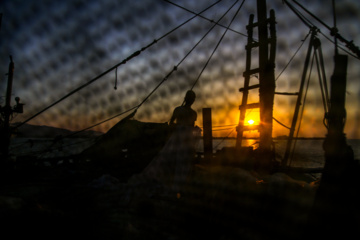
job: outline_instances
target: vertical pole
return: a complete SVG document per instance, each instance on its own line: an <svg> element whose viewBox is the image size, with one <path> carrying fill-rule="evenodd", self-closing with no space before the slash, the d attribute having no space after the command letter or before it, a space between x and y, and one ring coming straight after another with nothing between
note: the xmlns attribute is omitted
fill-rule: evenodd
<svg viewBox="0 0 360 240"><path fill-rule="evenodd" d="M237 132L236 149L238 150L240 149L242 145L243 133L244 120L246 116L246 110L247 112L246 106L249 92L247 88L249 85L250 80L250 76L249 72L251 68L251 50L252 46L251 45L253 42L253 24L254 16L252 13L249 18L249 23L247 27L248 38L246 47L246 69L244 75L245 80L241 106L239 107L240 113L239 122L237 128Z"/></svg>
<svg viewBox="0 0 360 240"><path fill-rule="evenodd" d="M12 87L14 68L14 63L12 59L12 56L10 56L10 61L8 75L8 79L6 95L6 102L4 108L3 107L4 119L3 127L0 131L1 131L0 140L1 141L0 146L2 155L6 158L7 158L8 154L8 150L10 143L10 137L11 133L10 128L10 116L12 111L11 108L11 101Z"/></svg>
<svg viewBox="0 0 360 240"><path fill-rule="evenodd" d="M2 16L4 14L0 13L0 32L1 30Z"/></svg>
<svg viewBox="0 0 360 240"><path fill-rule="evenodd" d="M260 87L259 91L260 105L260 139L259 148L265 158L264 161L265 166L269 164L272 154L271 155L272 147L272 131L273 109L274 96L275 88L274 65L274 61L269 61L268 32L267 15L266 4L266 0L257 0L258 27L259 41L259 77Z"/></svg>
<svg viewBox="0 0 360 240"><path fill-rule="evenodd" d="M297 100L295 107L294 113L291 126L290 131L288 138L285 152L284 157L281 164L284 168L287 164L291 149L295 130L299 112L300 107L302 103L301 103L303 96L303 90L305 82L307 76L307 72L313 47L314 45L314 40L316 39L315 34L316 36L316 31L312 31L307 53L306 57L300 85Z"/></svg>
<svg viewBox="0 0 360 240"><path fill-rule="evenodd" d="M353 161L354 158L351 147L346 144L346 137L343 131L344 129L346 117L345 101L346 95L346 85L347 63L348 59L346 55L336 54L334 59L335 61L335 65L334 72L331 78L330 101L330 109L327 117L328 121L328 133L325 139L324 146L326 160L324 170L335 171L339 171L339 169L345 169L348 163Z"/></svg>
<svg viewBox="0 0 360 240"><path fill-rule="evenodd" d="M203 138L204 152L204 156L205 160L211 160L212 158L213 153L212 134L212 125L211 112L211 108L203 108Z"/></svg>

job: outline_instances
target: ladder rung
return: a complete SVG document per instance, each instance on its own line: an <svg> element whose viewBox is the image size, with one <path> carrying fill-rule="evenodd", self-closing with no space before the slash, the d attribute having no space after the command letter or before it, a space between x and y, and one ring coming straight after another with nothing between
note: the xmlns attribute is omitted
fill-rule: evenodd
<svg viewBox="0 0 360 240"><path fill-rule="evenodd" d="M250 42L252 43L248 43L245 47L246 50L250 50L252 48L258 47L259 46L259 42Z"/></svg>
<svg viewBox="0 0 360 240"><path fill-rule="evenodd" d="M247 86L249 87L240 88L239 91L242 92L245 90L249 90L257 88L261 87L260 86L260 84L255 84L257 85Z"/></svg>
<svg viewBox="0 0 360 240"><path fill-rule="evenodd" d="M254 48L259 47L260 43L258 42L253 41L253 42L247 44L245 47L246 50L251 50L249 49ZM267 44L274 44L275 39L274 39L270 37L270 38L267 39Z"/></svg>
<svg viewBox="0 0 360 240"><path fill-rule="evenodd" d="M252 23L247 25L246 28L254 27L252 28L257 27L258 27L259 23L260 22L254 22ZM273 20L271 18L267 18L266 21L266 23L270 22Z"/></svg>
<svg viewBox="0 0 360 240"><path fill-rule="evenodd" d="M240 105L239 108L241 110L246 109L250 109L259 108L260 106L260 104L258 103L250 103L252 104Z"/></svg>
<svg viewBox="0 0 360 240"><path fill-rule="evenodd" d="M254 68L256 69L252 69L244 72L243 75L244 77L255 74L255 73L259 73L260 69L258 68Z"/></svg>
<svg viewBox="0 0 360 240"><path fill-rule="evenodd" d="M281 95L295 95L295 96L299 94L298 92L293 93L285 92L274 92L274 94Z"/></svg>

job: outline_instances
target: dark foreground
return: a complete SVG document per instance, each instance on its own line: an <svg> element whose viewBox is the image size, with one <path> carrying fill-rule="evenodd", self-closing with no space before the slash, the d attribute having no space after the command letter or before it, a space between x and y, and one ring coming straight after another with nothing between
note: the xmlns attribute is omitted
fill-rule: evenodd
<svg viewBox="0 0 360 240"><path fill-rule="evenodd" d="M306 231L307 218L312 205L318 183L308 175L289 176L283 173L263 174L239 168L198 165L188 182L183 184L180 192L175 192L166 186L153 182L126 183L128 178L120 175L106 173L95 175L88 175L66 167L37 171L33 169L8 171L2 174L0 188L0 206L1 234L12 238L21 237L28 237L52 239L62 238L123 239L303 239Z"/></svg>

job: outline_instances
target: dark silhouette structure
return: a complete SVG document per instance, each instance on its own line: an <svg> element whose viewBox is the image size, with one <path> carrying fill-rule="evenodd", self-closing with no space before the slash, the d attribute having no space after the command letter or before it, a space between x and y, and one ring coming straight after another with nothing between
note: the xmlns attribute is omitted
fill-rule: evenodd
<svg viewBox="0 0 360 240"><path fill-rule="evenodd" d="M360 212L358 205L360 198L358 189L360 183L359 176L360 170L358 161L354 160L354 154L352 149L346 142L346 138L343 132L345 124L346 113L345 104L346 81L347 65L347 56L336 54L334 59L335 63L334 72L331 79L331 89L330 110L327 115L328 125L328 133L323 144L325 155L325 163L320 184L315 197L313 208L309 217L309 231L315 238L319 237L324 238L340 238L347 239L352 238L358 234Z"/></svg>
<svg viewBox="0 0 360 240"><path fill-rule="evenodd" d="M15 98L17 104L13 107L11 107L11 100L13 80L14 68L14 63L10 55L10 60L8 74L7 90L6 93L5 106L0 106L0 160L7 159L9 152L10 138L12 130L10 126L10 119L13 113L22 113L24 104L20 103L20 98L18 97Z"/></svg>
<svg viewBox="0 0 360 240"><path fill-rule="evenodd" d="M253 130L257 129L260 134L259 149L258 149L261 160L258 165L264 168L268 168L272 160L272 130L273 108L275 89L275 79L274 75L276 46L276 42L275 15L274 10L270 10L270 17L267 19L266 0L257 0L257 8L258 22L254 23L254 14L250 15L249 23L247 27L248 33L248 42L246 46L246 69L243 75L245 79L244 83L244 87L239 90L243 93L242 102L239 108L240 110L240 117L237 129L237 138L236 147L238 152L242 155L241 151L245 149L241 148L244 131ZM244 126L244 122L247 110L256 108L260 108L260 122L259 126ZM249 90L255 89L259 88L259 103L248 103ZM254 68L251 64L252 48L258 48L259 56L258 67ZM258 74L259 83L257 84L249 85L251 76L255 74ZM258 32L258 43L253 38L253 28L257 28Z"/></svg>
<svg viewBox="0 0 360 240"><path fill-rule="evenodd" d="M196 96L196 95L192 90L188 90L186 94L184 101L184 105L177 107L174 111L170 121L170 125L174 124L175 123L179 125L190 126L194 127L196 119L197 119L197 113L191 107L195 100Z"/></svg>

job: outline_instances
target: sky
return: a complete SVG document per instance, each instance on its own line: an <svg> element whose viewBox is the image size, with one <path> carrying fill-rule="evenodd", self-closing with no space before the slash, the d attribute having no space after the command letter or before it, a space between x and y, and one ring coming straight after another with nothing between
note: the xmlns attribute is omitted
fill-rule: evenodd
<svg viewBox="0 0 360 240"><path fill-rule="evenodd" d="M245 1L203 72L201 72L226 29L216 25L197 46L194 50L190 51L210 29L214 23L198 16L168 35L161 37L195 15L163 0L78 0L74 1L54 0L39 1L33 0L1 0L0 7L2 18L0 38L0 105L4 105L9 61L10 54L15 64L12 105L17 95L24 104L24 113L15 115L11 122L23 122L77 88L126 59L137 51L158 40L138 55L31 120L27 123L80 130L94 125L133 108L142 102L168 74L172 73L137 111L134 119L147 122L168 122L174 108L182 104L186 91L193 87L197 97L193 107L198 113L197 125L202 127L202 108L212 108L212 123L214 127L213 136L236 136L235 126L238 122L242 94L238 91L244 84L246 28L250 14L256 14L256 1L250 0ZM303 41L310 31L281 0L267 1L267 10L274 9L276 17L277 45L275 74L277 92L298 92L309 38ZM305 137L324 137L327 131L323 124L324 113L315 65L312 72L299 135ZM347 116L345 131L348 138L360 138L360 81L359 60L340 49L340 53L349 55L346 102ZM360 2L356 0L336 1L337 26L341 35L346 39L360 46ZM284 125L290 127L297 97L276 95L274 103L274 117ZM320 30L319 36L325 61L326 76L329 83L333 68L334 44L323 36L333 40L328 30L315 20L306 15ZM330 26L334 26L331 0L312 1L297 0L303 5ZM236 0L223 0L202 14L216 22L234 4ZM200 12L217 1L213 0L184 0L172 2L196 12ZM228 26L243 0L237 2L219 23ZM125 116L125 114L97 126L92 129L105 132ZM287 135L289 130L273 121L273 136ZM254 110L246 116L258 122L258 111ZM258 102L258 92L250 92L250 102ZM301 45L303 45L290 63L290 59ZM251 80L255 85L258 78L254 75ZM254 52L254 66L256 65L256 52ZM176 65L178 70L172 72Z"/></svg>

